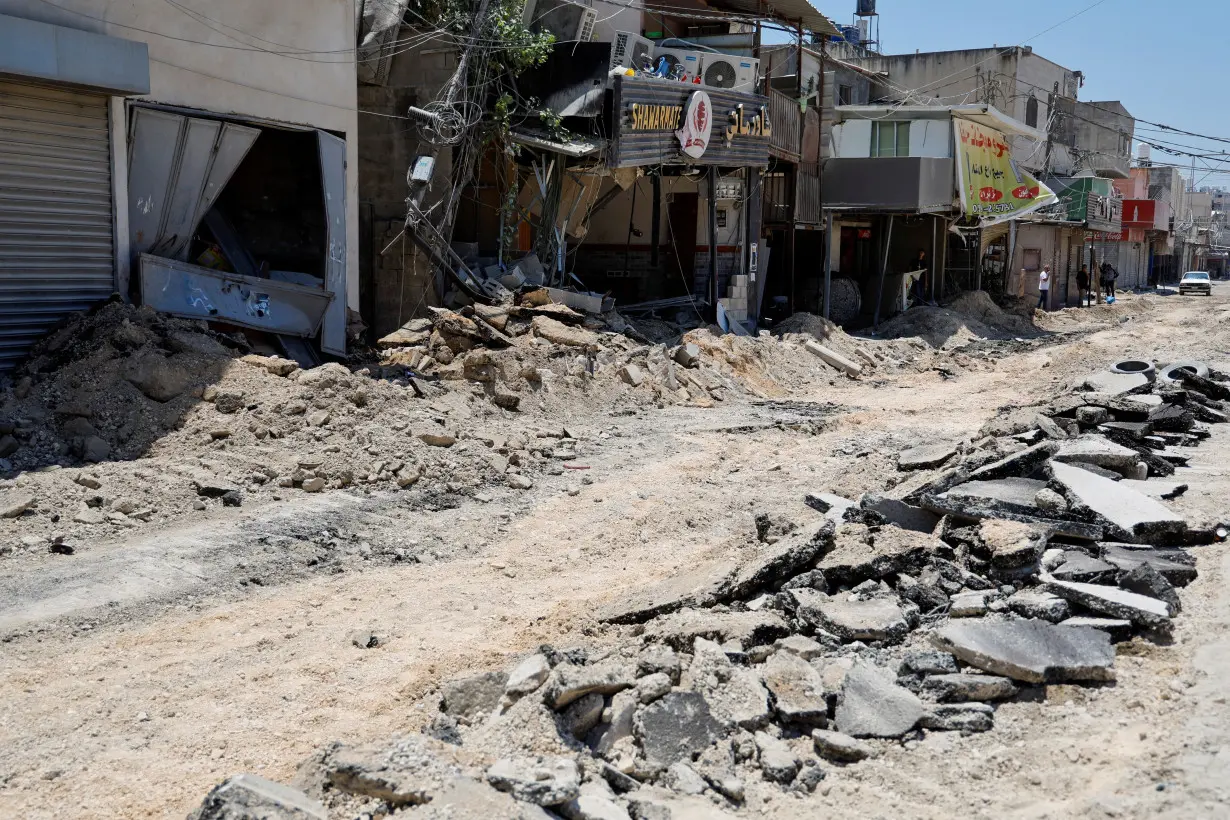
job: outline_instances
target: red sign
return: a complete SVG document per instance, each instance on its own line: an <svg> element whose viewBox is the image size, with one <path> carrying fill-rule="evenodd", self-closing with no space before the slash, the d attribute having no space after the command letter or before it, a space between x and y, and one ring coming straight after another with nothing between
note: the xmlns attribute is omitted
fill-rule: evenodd
<svg viewBox="0 0 1230 820"><path fill-rule="evenodd" d="M1133 227L1148 229L1154 229L1155 223L1157 201L1146 199L1124 199L1122 224L1124 228Z"/></svg>

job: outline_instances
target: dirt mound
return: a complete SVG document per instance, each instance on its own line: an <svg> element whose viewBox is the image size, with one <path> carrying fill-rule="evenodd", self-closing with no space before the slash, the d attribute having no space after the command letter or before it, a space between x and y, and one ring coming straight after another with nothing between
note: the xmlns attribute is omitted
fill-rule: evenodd
<svg viewBox="0 0 1230 820"><path fill-rule="evenodd" d="M975 291L963 294L946 307L918 306L894 317L881 325L878 334L881 338L894 339L918 337L934 348L951 349L964 346L975 340L988 339L1000 340L1039 335L1040 330L1031 321L1019 315L1004 310L995 304L985 292Z"/></svg>

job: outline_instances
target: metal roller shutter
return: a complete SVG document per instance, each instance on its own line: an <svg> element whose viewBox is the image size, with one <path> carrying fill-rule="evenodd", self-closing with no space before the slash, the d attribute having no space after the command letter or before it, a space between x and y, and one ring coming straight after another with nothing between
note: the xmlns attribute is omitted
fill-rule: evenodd
<svg viewBox="0 0 1230 820"><path fill-rule="evenodd" d="M0 81L0 371L10 369L24 357L33 342L64 316L109 296L114 290L113 215L108 99L103 95Z"/></svg>

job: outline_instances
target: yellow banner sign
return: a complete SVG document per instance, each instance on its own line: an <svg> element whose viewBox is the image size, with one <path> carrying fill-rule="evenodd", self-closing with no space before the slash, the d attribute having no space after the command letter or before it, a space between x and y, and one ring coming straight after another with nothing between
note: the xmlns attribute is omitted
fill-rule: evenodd
<svg viewBox="0 0 1230 820"><path fill-rule="evenodd" d="M957 172L962 209L967 215L979 217L983 226L1012 219L1057 202L1057 197L1048 187L1019 167L1012 157L1011 144L1003 133L969 120L954 118Z"/></svg>

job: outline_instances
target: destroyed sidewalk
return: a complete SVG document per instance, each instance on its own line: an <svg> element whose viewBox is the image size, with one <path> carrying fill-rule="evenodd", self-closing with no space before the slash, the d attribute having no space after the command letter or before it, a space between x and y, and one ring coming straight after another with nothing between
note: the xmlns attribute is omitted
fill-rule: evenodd
<svg viewBox="0 0 1230 820"><path fill-rule="evenodd" d="M1139 385L1117 399L1079 390L1025 416L1021 410L998 419L972 445L933 446L900 454L901 481L889 495L867 495L855 501L817 492L788 514L766 513L756 518L756 542L605 604L597 613L617 640L603 649L545 647L502 670L448 682L426 702L434 713L424 732L371 746L327 746L301 768L295 791L241 777L218 787L203 804L199 819L222 817L224 809L255 800L273 817L324 817L396 812L407 817L672 818L737 816L755 795L781 790L802 795L817 789L830 771L883 753L886 743L907 742L934 732L992 732L997 705L1049 684L1097 685L1114 680L1117 641L1166 641L1182 604L1178 590L1196 578L1192 548L1226 538L1223 522L1187 522L1156 499L1176 494L1170 445L1195 446L1207 432L1191 418L1203 408L1221 413L1221 373L1204 383ZM1132 438L1117 433L1141 414L1154 429ZM1174 431L1181 441L1154 434Z"/></svg>

